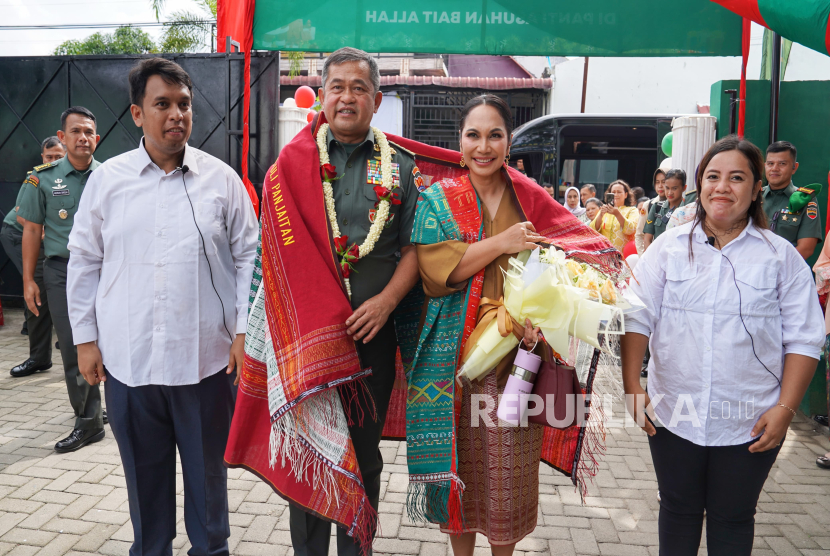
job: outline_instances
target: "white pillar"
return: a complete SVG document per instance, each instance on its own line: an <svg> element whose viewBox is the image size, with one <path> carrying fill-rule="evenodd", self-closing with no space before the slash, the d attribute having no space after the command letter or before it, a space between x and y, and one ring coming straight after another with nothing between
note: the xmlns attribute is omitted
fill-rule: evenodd
<svg viewBox="0 0 830 556"><path fill-rule="evenodd" d="M672 158L672 167L683 169L687 175L687 191L695 191L695 174L697 167L703 156L715 141L717 119L709 115L691 115L673 119L672 127L673 135Z"/></svg>

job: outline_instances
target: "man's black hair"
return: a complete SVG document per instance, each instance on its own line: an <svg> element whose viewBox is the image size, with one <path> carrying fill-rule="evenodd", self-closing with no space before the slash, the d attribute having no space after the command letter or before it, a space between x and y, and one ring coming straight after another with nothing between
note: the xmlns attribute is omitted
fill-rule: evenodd
<svg viewBox="0 0 830 556"><path fill-rule="evenodd" d="M72 106L64 111L61 115L61 130L66 132L66 121L69 115L73 114L77 114L89 119L93 121L97 129L97 124L96 119L92 112L86 108L81 106Z"/></svg>
<svg viewBox="0 0 830 556"><path fill-rule="evenodd" d="M769 145L766 151L766 154L783 152L788 151L792 155L793 162L797 162L797 150L795 146L791 143L787 141L778 141Z"/></svg>
<svg viewBox="0 0 830 556"><path fill-rule="evenodd" d="M57 146L61 146L65 152L65 148L57 136L50 136L43 140L41 144L41 152L47 149Z"/></svg>
<svg viewBox="0 0 830 556"><path fill-rule="evenodd" d="M139 61L131 70L129 74L130 96L130 103L142 107L147 82L151 76L158 75L168 84L178 84L187 87L192 96L193 85L191 79L185 70L177 63L164 58L155 57Z"/></svg>

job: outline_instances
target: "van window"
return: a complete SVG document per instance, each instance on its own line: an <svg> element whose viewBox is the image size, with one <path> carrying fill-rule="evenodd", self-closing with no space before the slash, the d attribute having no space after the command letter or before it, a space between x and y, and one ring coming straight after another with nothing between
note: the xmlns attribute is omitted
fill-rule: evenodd
<svg viewBox="0 0 830 556"><path fill-rule="evenodd" d="M596 185L598 197L602 195L609 184L618 179L619 161L615 160L592 159L588 160L566 159L563 163L562 170L560 174L560 195L564 195L567 187L574 186L579 189L586 184Z"/></svg>
<svg viewBox="0 0 830 556"><path fill-rule="evenodd" d="M524 152L514 157L512 155L509 165L517 169L519 160L521 159L526 175L536 180L539 184L543 183L542 177L543 169L544 153L540 151L538 152Z"/></svg>

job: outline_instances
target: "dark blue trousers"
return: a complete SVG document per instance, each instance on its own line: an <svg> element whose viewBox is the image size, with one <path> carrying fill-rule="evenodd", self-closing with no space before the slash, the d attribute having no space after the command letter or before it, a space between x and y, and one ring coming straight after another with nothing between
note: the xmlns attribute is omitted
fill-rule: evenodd
<svg viewBox="0 0 830 556"><path fill-rule="evenodd" d="M128 387L109 374L105 383L105 392L109 421L119 448L127 485L130 513L134 531L134 540L129 556L153 556L172 555L172 542L176 535L176 451L178 447L183 471L185 527L192 547L187 553L191 556L216 556L229 554L228 539L230 535L227 492L227 471L223 459L233 411L232 375L228 377L223 370L193 385Z"/></svg>

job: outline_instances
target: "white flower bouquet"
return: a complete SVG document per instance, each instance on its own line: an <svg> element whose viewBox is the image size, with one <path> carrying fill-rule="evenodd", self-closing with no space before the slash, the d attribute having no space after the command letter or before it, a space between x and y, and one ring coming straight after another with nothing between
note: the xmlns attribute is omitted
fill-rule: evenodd
<svg viewBox="0 0 830 556"><path fill-rule="evenodd" d="M509 261L510 267L505 273L503 304L509 315L519 323L524 323L527 318L542 331L546 340L555 352L568 354L569 335L602 349L599 339L600 334L624 334L624 314L635 307L625 298L611 279L588 264L566 259L564 252L551 248L524 251ZM473 381L496 366L519 342L514 334L500 332L497 320L492 320L486 327L472 347L468 349L459 374Z"/></svg>

